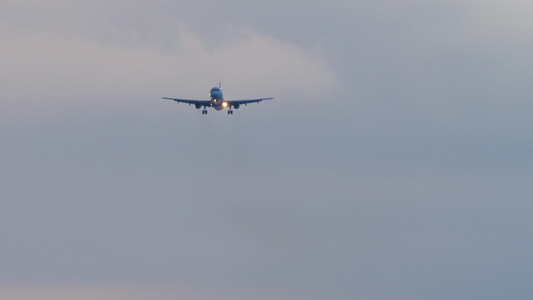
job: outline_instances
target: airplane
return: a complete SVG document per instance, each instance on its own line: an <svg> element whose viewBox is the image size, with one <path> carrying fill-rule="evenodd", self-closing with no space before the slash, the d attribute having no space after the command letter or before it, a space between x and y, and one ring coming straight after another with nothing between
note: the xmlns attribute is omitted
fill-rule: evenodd
<svg viewBox="0 0 533 300"><path fill-rule="evenodd" d="M233 115L233 108L238 109L242 104L246 105L252 103L257 103L264 100L269 100L274 99L273 97L267 98L250 99L240 100L224 100L223 94L220 87L220 82L218 87L213 87L210 91L210 100L194 100L162 97L162 99L172 100L178 103L186 103L190 105L195 105L196 109L204 108L202 111L202 115L207 115L207 107L212 107L218 111L222 110L227 107L228 111L228 115Z"/></svg>

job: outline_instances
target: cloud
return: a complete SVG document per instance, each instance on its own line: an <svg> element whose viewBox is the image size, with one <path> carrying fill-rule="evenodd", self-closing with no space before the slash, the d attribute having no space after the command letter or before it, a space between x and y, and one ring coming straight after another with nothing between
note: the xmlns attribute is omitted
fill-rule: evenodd
<svg viewBox="0 0 533 300"><path fill-rule="evenodd" d="M476 0L471 3L471 17L470 21L480 34L485 33L487 37L511 40L522 39L524 34L530 34L533 30L533 22L530 17L533 5L530 1L518 0L504 1L506 2L496 1L488 1Z"/></svg>
<svg viewBox="0 0 533 300"><path fill-rule="evenodd" d="M529 118L526 113L532 109L530 98L532 90L526 79L533 69L530 58L531 43L527 37L531 35L533 23L527 13L531 11L531 4L524 1L469 1L465 2L449 1L426 2L412 0L402 4L402 8L393 11L394 6L380 4L385 8L377 9L375 4L363 11L371 10L368 19L368 31L356 33L363 42L354 50L361 59L351 68L349 76L359 79L354 81L354 89L360 92L359 101L371 108L374 104L382 113L393 109L392 115L418 119L438 127L455 128L459 132L473 128L476 135L480 131L490 133L500 131L507 133L525 128Z"/></svg>
<svg viewBox="0 0 533 300"><path fill-rule="evenodd" d="M182 26L176 28L174 37L179 45L173 49L160 49L141 44L126 46L118 44L107 44L82 36L71 36L48 31L34 31L3 22L1 29L3 46L0 50L0 62L4 68L0 78L6 87L0 95L4 101L4 110L27 113L32 111L39 114L48 111L60 110L67 106L86 107L130 104L133 99L157 99L162 96L169 96L189 98L207 98L208 89L221 81L234 90L226 90L226 98L274 96L291 91L299 91L305 95L326 93L340 84L336 74L321 57L290 44L249 30L241 30L238 39L218 46L209 46L196 35Z"/></svg>
<svg viewBox="0 0 533 300"><path fill-rule="evenodd" d="M166 288L130 286L92 285L18 285L8 286L4 285L0 287L0 298L5 299L30 300L36 299L45 300L65 300L69 299L90 300L137 300L160 299L182 299L201 300L224 299L249 299L256 300L279 299L290 300L311 299L288 293L264 293L256 291L243 290L194 288Z"/></svg>

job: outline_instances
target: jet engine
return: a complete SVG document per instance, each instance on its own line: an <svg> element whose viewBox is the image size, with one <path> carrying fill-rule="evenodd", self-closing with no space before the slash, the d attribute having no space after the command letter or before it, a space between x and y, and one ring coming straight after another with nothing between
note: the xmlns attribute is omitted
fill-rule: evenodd
<svg viewBox="0 0 533 300"><path fill-rule="evenodd" d="M240 104L238 103L234 103L233 106L236 110L237 109L240 107Z"/></svg>
<svg viewBox="0 0 533 300"><path fill-rule="evenodd" d="M196 110L197 109L199 109L203 106L199 103L195 103Z"/></svg>

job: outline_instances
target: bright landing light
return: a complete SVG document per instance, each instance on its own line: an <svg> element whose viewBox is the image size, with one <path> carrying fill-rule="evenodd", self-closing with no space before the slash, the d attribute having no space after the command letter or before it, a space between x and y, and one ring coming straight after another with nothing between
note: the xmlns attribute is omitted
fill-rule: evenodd
<svg viewBox="0 0 533 300"><path fill-rule="evenodd" d="M227 102L223 102L222 105L225 109L228 105L228 103Z"/></svg>

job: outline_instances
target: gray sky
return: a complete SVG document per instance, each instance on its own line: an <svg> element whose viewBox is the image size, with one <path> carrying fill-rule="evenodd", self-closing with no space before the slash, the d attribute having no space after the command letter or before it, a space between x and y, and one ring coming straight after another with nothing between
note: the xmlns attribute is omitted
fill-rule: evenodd
<svg viewBox="0 0 533 300"><path fill-rule="evenodd" d="M2 104L0 119L0 298L19 299L373 299L529 299L533 293L533 258L531 183L533 164L532 84L533 4L529 1L340 1L133 1L4 1L0 1L0 97ZM277 97L272 101L241 108L232 116L212 110L207 117L191 107L159 99L163 97L204 98L220 80L226 98Z"/></svg>

